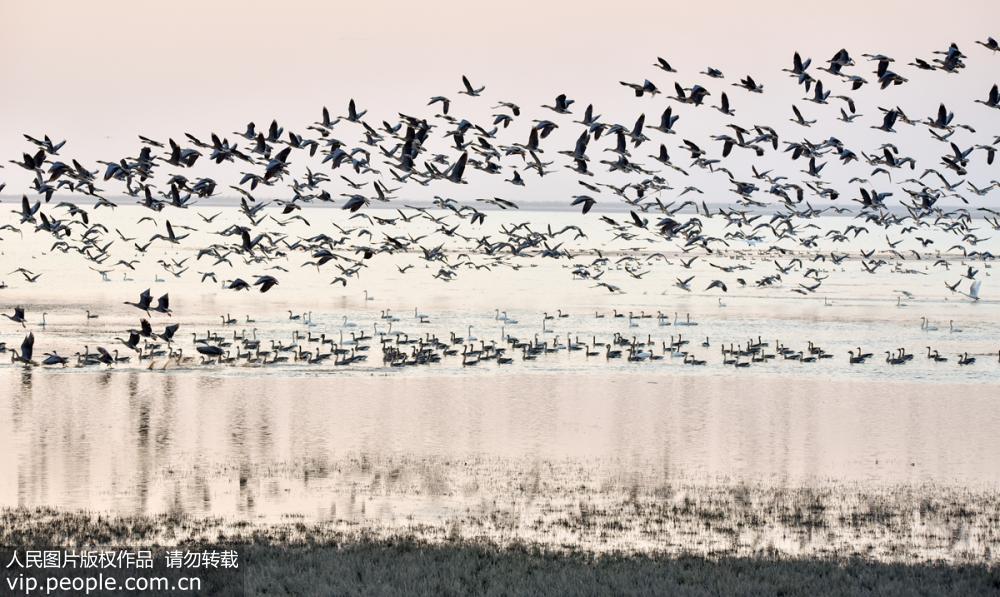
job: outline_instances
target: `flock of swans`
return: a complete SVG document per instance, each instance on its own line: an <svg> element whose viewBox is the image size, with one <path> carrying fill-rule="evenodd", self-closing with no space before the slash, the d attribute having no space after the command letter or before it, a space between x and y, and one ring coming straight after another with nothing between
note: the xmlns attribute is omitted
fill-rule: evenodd
<svg viewBox="0 0 1000 597"><path fill-rule="evenodd" d="M267 338L258 336L257 320L247 315L241 321L227 314L219 316L222 328L190 333L191 349L185 350L179 323L169 323L158 333L147 318L140 319L138 328L127 330L127 337L116 336L113 349L85 346L68 358L52 350L36 361L34 332L25 334L19 349L0 344L0 353L9 352L13 364L50 367L129 366L135 363L147 369L173 369L200 366L266 366L288 364L345 366L368 361L369 354L380 350L383 367L408 367L446 362L450 357L464 368L490 362L504 366L519 361L533 361L554 353L578 353L595 363L617 361L640 362L675 361L684 365L703 366L710 363L739 368L770 362L816 363L836 357L810 339L805 347L795 348L759 336L738 342L713 342L709 336L695 337L691 332L700 324L688 313L682 318L679 314L611 311L575 316L561 310L541 313L539 330L513 333L512 328L528 328L498 308L491 319L502 327L493 339L476 337L472 324L457 332L442 334L425 330L432 319L414 307L412 317L401 318L389 309L381 309L376 320L359 324L344 316L340 322L317 333L312 312L298 313L288 310L287 322L294 328L290 336ZM553 326L563 327L564 322L583 327L586 319L620 321L625 330L613 332L608 337L584 336L570 332L558 333ZM154 302L148 289L135 301L122 302L152 317L154 313L172 317L168 294ZM886 365L904 365L915 356L901 347L884 352ZM667 340L635 330L647 323L646 319L658 328L678 328ZM853 365L865 364L874 356L860 347L847 351L847 362ZM26 328L26 311L20 307L3 317ZM965 351L954 358L961 367L974 364L978 358ZM939 364L950 360L928 345L926 358ZM920 328L923 332L939 331L926 317L921 317ZM963 332L949 320L949 334ZM99 316L87 311L87 322Z"/></svg>

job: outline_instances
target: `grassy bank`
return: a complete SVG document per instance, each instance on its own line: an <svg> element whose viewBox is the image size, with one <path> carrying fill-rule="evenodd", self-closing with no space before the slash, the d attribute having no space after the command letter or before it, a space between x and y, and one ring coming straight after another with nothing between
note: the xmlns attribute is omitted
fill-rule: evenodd
<svg viewBox="0 0 1000 597"><path fill-rule="evenodd" d="M207 581L204 593L220 595L579 595L880 595L1000 595L1000 569L985 563L907 562L890 563L860 558L791 557L763 551L751 556L713 555L592 553L513 542L500 546L490 541L445 537L432 541L412 535L377 538L363 531L295 534L294 540L283 530L245 526L242 533L221 532L221 521L161 516L112 517L47 509L11 509L0 512L0 543L10 547L143 546L161 556L167 545L185 548L225 545L240 552L240 573L219 574Z"/></svg>
<svg viewBox="0 0 1000 597"><path fill-rule="evenodd" d="M711 595L879 595L1000 595L1000 572L983 565L885 564L854 559L846 561L785 559L766 557L744 558L664 557L604 555L596 558L581 554L555 554L521 546L500 550L488 545L448 544L431 546L405 541L310 547L258 547L250 550L246 584L248 594L315 594L320 586L337 595L551 595L555 596L648 595L702 596Z"/></svg>

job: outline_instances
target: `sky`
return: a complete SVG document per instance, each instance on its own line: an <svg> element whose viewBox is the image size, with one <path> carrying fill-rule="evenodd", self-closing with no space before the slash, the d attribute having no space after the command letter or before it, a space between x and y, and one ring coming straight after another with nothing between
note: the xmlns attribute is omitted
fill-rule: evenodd
<svg viewBox="0 0 1000 597"><path fill-rule="evenodd" d="M859 57L862 52L885 52L904 62L957 42L970 57L968 70L960 75L912 72L911 83L879 94L871 85L861 91L884 105L898 104L921 118L932 115L939 101L953 101L958 120L1000 133L996 112L970 102L985 95L1000 72L1000 57L973 43L1000 34L1000 2L958 0L921 9L911 1L841 1L824 5L788 2L531 2L520 0L502 3L444 2L201 1L177 0L147 9L126 0L6 2L0 6L0 154L7 160L30 148L20 133L68 138L67 155L90 161L136 155L137 133L163 140L190 132L206 138L210 130L231 135L252 120L264 126L274 118L300 132L327 104L334 114L344 114L347 100L353 96L375 122L394 118L397 111L430 116L428 97L445 94L454 100L453 113L487 119L496 100L509 99L523 105L530 118L555 116L536 108L562 91L577 99L580 110L591 101L606 118L630 124L642 110L653 123L668 102L662 95L651 101L637 100L617 82L651 79L668 91L674 82L713 84L716 94L727 89L742 125L744 118L789 126L790 104L803 94L783 73L796 49L820 64L845 46L866 72L873 69ZM725 121L684 114L679 124L701 139L719 132ZM573 178L562 176L519 194L576 192ZM764 82L766 94L752 98L729 84L747 73ZM458 96L461 74L488 88L482 99ZM11 195L27 180L8 163L0 173ZM579 129L567 125L553 137L561 150L570 147ZM673 78L651 67L656 56L665 56L681 72ZM720 84L697 74L710 64L723 70L728 79ZM864 128L858 142L876 142L867 126L878 118L870 102ZM525 142L528 126L523 120L505 141ZM823 106L824 121L832 121L837 112L834 106ZM808 131L819 138L834 132Z"/></svg>

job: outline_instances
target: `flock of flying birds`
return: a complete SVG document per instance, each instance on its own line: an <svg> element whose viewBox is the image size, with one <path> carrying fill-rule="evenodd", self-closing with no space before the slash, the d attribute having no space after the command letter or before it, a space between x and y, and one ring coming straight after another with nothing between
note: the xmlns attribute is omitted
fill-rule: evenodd
<svg viewBox="0 0 1000 597"><path fill-rule="evenodd" d="M407 255L423 260L433 278L449 283L467 269L519 268L534 260L564 260L574 279L613 293L625 293L630 280L648 275L652 262L689 269L696 259L737 258L712 265L721 277L695 285L695 276L681 274L672 284L683 291L728 292L730 286L784 288L802 295L814 294L837 267L855 266L872 275L883 269L914 273L901 264L922 260L925 268L960 269L957 281L944 284L949 291L978 302L981 280L994 256L978 247L1000 228L1000 212L986 203L1000 180L972 180L974 173L994 166L1000 136L978 132L942 103L932 115L909 114L896 104L860 114L861 99L905 84L920 70L944 84L965 69L967 60L996 59L1000 42L977 41L974 59L954 44L905 64L881 53L854 57L844 48L820 65L796 52L784 72L804 94L789 107L791 128L737 122L741 96L768 93L754 75L731 78L712 66L696 74L680 73L661 57L641 83L621 80L622 92L644 104L636 120L624 124L602 118L595 107L560 94L531 121L520 105L510 101L490 102L492 121L478 122L455 113L460 106L481 108L487 86L463 76L457 98L440 95L429 98L434 116L404 115L377 123L352 99L341 117L324 108L320 119L295 132L274 120L264 129L251 122L231 139L219 132L158 140L140 135L136 155L90 163L66 156L66 142L24 134L32 148L5 168L24 169L34 182L13 211L16 221L0 226L0 246L31 234L52 236L51 249L81 260L104 279L155 263L174 278L196 276L230 291L272 291L291 267L312 267L343 287L363 275L372 260ZM621 251L617 262L596 246L573 250L565 240L589 237L583 226L569 225L558 230L524 221L489 232L484 225L492 210L517 213L518 203L498 196L460 200L447 195L495 176L514 190L555 174L573 178L579 186L562 200L618 242L640 247L643 251ZM171 211L188 209L203 199L239 196L240 223L213 230L216 214L195 210L204 227L171 223ZM837 137L809 138L817 123L837 118L843 127L868 127L882 141L873 147L852 147ZM126 233L101 224L102 214L115 210L125 200L147 210ZM892 141L901 127L925 128L934 163ZM960 109L984 111L975 118L1000 117L1000 92L995 84ZM686 132L685 122L707 112L721 113L722 129L705 140ZM733 200L721 205L693 198L706 193L694 180L723 181ZM172 342L177 323L156 335L145 321L123 344L137 350L142 337ZM324 212L302 212L311 205L333 205L349 212L346 225L316 221ZM133 306L147 312L172 313L166 293L155 303L147 290ZM417 185L438 191L431 206L414 205L404 196ZM838 214L845 226L820 235L812 220L826 213ZM853 252L849 246L860 237L886 236L884 248ZM191 250L197 270L185 259L163 259L163 247ZM556 129L579 131L572 147L554 146ZM29 332L14 360L31 364L34 338ZM31 285L43 275L22 266L8 273ZM203 173L210 168L240 172L238 180L219 181ZM221 358L217 345L203 339L197 346L203 356ZM784 158L783 168L759 169L760 159ZM819 250L820 242L844 243L844 252ZM109 365L119 357L102 349L94 358ZM25 311L20 305L8 319L24 326ZM721 236L705 231L708 220L722 224ZM757 257L752 268L735 262L752 253ZM156 228L150 236L137 236L143 224ZM950 247L936 246L937 238L954 239ZM645 122L649 105L659 117ZM402 275L413 267L395 265Z"/></svg>

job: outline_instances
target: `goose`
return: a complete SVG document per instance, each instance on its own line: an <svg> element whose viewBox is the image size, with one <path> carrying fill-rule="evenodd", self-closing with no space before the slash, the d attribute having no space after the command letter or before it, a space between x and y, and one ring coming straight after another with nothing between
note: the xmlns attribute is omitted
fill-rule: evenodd
<svg viewBox="0 0 1000 597"><path fill-rule="evenodd" d="M894 357L890 351L886 351L886 362L892 365L899 365L904 364L906 360L899 356Z"/></svg>
<svg viewBox="0 0 1000 597"><path fill-rule="evenodd" d="M705 360L696 359L692 354L686 354L683 361L684 364L698 366L702 366L706 364Z"/></svg>
<svg viewBox="0 0 1000 597"><path fill-rule="evenodd" d="M110 367L114 362L114 358L112 354L103 347L98 346L96 360L100 363L106 365Z"/></svg>
<svg viewBox="0 0 1000 597"><path fill-rule="evenodd" d="M132 306L140 310L145 311L147 315L149 315L152 301L152 297L148 288L141 293L138 301L136 302L125 301L124 304Z"/></svg>
<svg viewBox="0 0 1000 597"><path fill-rule="evenodd" d="M726 349L725 345L722 346L723 362L724 365L736 365L739 357L733 356L734 351L730 348L731 349Z"/></svg>
<svg viewBox="0 0 1000 597"><path fill-rule="evenodd" d="M217 357L221 358L225 354L227 354L222 348L218 346L201 344L196 346L196 351L200 354L204 355L208 357Z"/></svg>
<svg viewBox="0 0 1000 597"><path fill-rule="evenodd" d="M472 97L477 97L485 90L485 86L481 86L476 88L472 85L467 76L463 75L462 77L463 89L457 93L462 94ZM447 115L447 106L444 111Z"/></svg>
<svg viewBox="0 0 1000 597"><path fill-rule="evenodd" d="M45 353L46 357L41 364L48 366L61 365L66 368L68 361L68 359L59 355L58 355L56 351L52 351L51 353Z"/></svg>
<svg viewBox="0 0 1000 597"><path fill-rule="evenodd" d="M152 307L152 311L170 316L172 316L172 312L169 306L169 294L166 293L157 298L157 306Z"/></svg>
<svg viewBox="0 0 1000 597"><path fill-rule="evenodd" d="M10 349L12 354L11 359L11 363L22 363L26 365L37 365L37 363L32 360L33 353L34 337L33 332L29 332L23 340L19 351L15 349Z"/></svg>
<svg viewBox="0 0 1000 597"><path fill-rule="evenodd" d="M540 106L549 109L560 114L570 114L573 113L569 110L569 106L575 102L575 100L567 98L566 94L559 94L555 99L554 106L544 105Z"/></svg>
<svg viewBox="0 0 1000 597"><path fill-rule="evenodd" d="M651 351L633 348L630 348L629 360L634 362L638 361L642 361L649 360L652 355Z"/></svg>
<svg viewBox="0 0 1000 597"><path fill-rule="evenodd" d="M931 346L926 346L928 353L927 358L936 362L946 362L948 359L939 355L938 351L935 350L932 355Z"/></svg>
<svg viewBox="0 0 1000 597"><path fill-rule="evenodd" d="M129 335L128 341L120 337L115 337L115 340L121 343L125 346L132 350L138 352L142 352L138 345L140 341L140 333L136 331L131 331Z"/></svg>
<svg viewBox="0 0 1000 597"><path fill-rule="evenodd" d="M23 307L18 306L14 308L14 314L12 315L4 314L5 317L16 323L20 323L22 327L26 327L25 312Z"/></svg>

